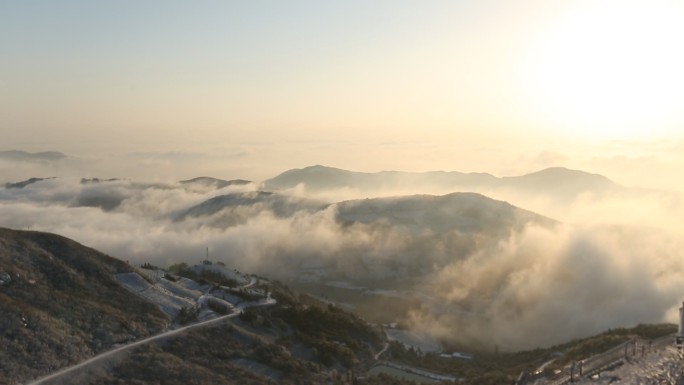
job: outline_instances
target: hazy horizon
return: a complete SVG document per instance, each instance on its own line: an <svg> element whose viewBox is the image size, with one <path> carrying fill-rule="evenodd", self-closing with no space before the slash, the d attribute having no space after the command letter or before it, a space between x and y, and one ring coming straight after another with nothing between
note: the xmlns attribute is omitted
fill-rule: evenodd
<svg viewBox="0 0 684 385"><path fill-rule="evenodd" d="M223 147L209 144L205 147L152 147L126 151L111 149L78 149L73 146L50 146L0 147L0 151L18 150L27 152L58 151L68 155L65 159L47 162L13 162L0 160L0 182L15 182L33 177L127 178L137 180L170 182L202 176L208 176L224 179L244 179L260 182L290 169L319 165L360 172L403 171L409 172L450 171L488 173L499 177L523 175L551 167L563 167L603 175L623 186L674 191L682 191L684 185L678 176L684 164L684 141L621 142L556 144L555 150L545 144L509 145L502 143L481 144L421 142L371 142L359 143L349 142L285 142L279 143L255 142Z"/></svg>
<svg viewBox="0 0 684 385"><path fill-rule="evenodd" d="M683 34L684 5L671 1L583 1L560 3L532 0L512 3L498 0L480 2L444 1L246 2L209 2L199 5L176 1L96 3L75 0L62 2L16 2L0 5L1 43L3 49L0 127L3 137L0 150L61 151L85 160L72 165L87 176L180 179L201 175L262 180L288 169L318 164L360 171L390 170L487 172L499 176L523 174L550 166L562 166L602 174L624 185L681 190L677 176L684 163L684 93L684 54L674 48ZM15 166L0 165L4 179L20 178ZM50 170L57 175L71 172L66 166Z"/></svg>

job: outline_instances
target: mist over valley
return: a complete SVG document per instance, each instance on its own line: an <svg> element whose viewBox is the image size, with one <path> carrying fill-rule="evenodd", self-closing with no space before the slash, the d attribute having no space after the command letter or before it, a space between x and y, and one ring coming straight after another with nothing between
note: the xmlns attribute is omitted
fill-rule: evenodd
<svg viewBox="0 0 684 385"><path fill-rule="evenodd" d="M10 182L0 192L0 214L6 227L54 232L71 238L133 264L167 266L181 262L201 262L209 251L210 258L238 269L272 277L355 311L371 321L382 323L399 322L410 329L452 343L479 348L497 346L508 351L544 347L618 327L676 320L676 306L684 285L677 277L683 272L678 256L684 241L672 224L653 220L681 210L679 193L625 188L603 176L558 167L516 177L499 178L488 174L467 174L452 172L414 173L399 172L361 173L316 166L286 172L262 182L201 177L180 182L148 182L125 179L61 177ZM661 206L647 218L621 211L621 207L649 207L660 199ZM385 306L386 312L377 312L378 306Z"/></svg>

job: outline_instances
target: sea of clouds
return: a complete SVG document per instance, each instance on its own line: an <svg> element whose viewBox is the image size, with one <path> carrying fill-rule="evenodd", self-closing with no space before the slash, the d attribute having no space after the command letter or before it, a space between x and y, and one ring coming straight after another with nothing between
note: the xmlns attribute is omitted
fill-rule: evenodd
<svg viewBox="0 0 684 385"><path fill-rule="evenodd" d="M677 321L677 309L684 298L684 233L684 207L681 193L650 190L599 196L584 193L560 208L543 192L533 196L520 196L506 191L489 191L484 193L560 221L554 226L531 225L475 247L452 252L460 257L449 260L452 245L423 243L418 254L442 254L434 271L416 279L415 290L424 300L422 306L407 315L408 324L437 336L467 344L498 345L505 351L546 346L613 328L653 322ZM153 182L122 180L83 184L77 177L61 177L37 182L22 188L0 188L0 226L57 233L131 263L149 262L163 267L178 262L198 262L205 258L207 246L213 260L221 260L242 270L286 277L296 265L306 260L328 260L362 253L365 258L390 259L405 252L411 241L405 230L369 224L344 225L337 220L335 205L285 216L276 215L267 204L244 207L241 221L222 226L221 211L208 216L182 217L188 209L217 196L259 190L259 183L221 188L196 184L182 184L173 181ZM329 204L339 199L362 198L364 193L352 190L328 191L318 197L301 186L287 193L296 201L297 194ZM444 193L428 191L378 191L382 196L411 193Z"/></svg>

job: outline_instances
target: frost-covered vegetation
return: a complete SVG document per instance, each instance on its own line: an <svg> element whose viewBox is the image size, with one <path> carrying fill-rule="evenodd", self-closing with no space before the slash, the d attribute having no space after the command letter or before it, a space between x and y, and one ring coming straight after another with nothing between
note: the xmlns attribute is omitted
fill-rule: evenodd
<svg viewBox="0 0 684 385"><path fill-rule="evenodd" d="M0 289L0 383L19 384L29 379L39 377L62 367L79 362L116 344L126 343L161 331L170 320L152 304L130 293L117 283L113 275L130 273L133 269L127 264L65 238L51 234L0 229L0 270L11 276L11 281Z"/></svg>

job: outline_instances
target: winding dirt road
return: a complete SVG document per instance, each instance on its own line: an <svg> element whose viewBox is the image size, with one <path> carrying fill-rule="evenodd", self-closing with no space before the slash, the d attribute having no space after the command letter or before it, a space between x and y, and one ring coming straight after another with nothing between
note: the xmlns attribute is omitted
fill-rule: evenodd
<svg viewBox="0 0 684 385"><path fill-rule="evenodd" d="M262 301L254 302L242 303L235 307L234 311L230 314L209 320L186 326L172 330L138 341L107 351L78 364L66 368L26 384L28 385L36 385L41 384L94 363L98 361L109 357L117 353L128 350L133 348L156 340L175 335L194 328L204 327L231 318L235 317L241 313L245 308L257 306L262 306L273 305L277 302L270 296Z"/></svg>

